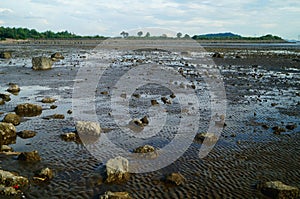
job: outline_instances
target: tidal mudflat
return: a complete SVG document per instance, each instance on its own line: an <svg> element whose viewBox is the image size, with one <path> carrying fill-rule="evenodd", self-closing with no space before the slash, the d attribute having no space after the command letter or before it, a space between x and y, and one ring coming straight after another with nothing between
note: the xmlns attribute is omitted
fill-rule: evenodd
<svg viewBox="0 0 300 199"><path fill-rule="evenodd" d="M114 46L110 48L85 46L81 43L76 45L20 44L7 44L0 46L0 51L12 51L12 57L8 59L0 59L0 90L2 102L0 106L0 120L4 121L8 113L17 113L18 118L13 116L16 136L9 145L15 153L9 155L1 153L1 169L19 174L29 180L24 186L8 185L23 192L14 197L37 198L98 198L109 191L121 192L118 198L272 198L273 191L263 187L267 182L278 181L295 188L290 195L295 198L299 197L300 179L299 163L300 159L300 46L295 44L204 44L202 51L196 51L187 45L182 49L172 45L172 49L162 50L156 47L145 49L140 46L136 49L122 46ZM169 81L170 84L193 91L199 99L199 126L195 133L195 138L180 157L165 167L151 172L130 173L122 176L121 182L111 180L106 171L107 159L119 154L107 144L101 142L103 135L116 145L129 153L142 152L151 152L150 156L145 155L147 159L156 159L160 154L160 150L175 138L182 115L186 111L181 107L178 93L173 93L166 87L154 83L139 87L132 93L124 91L120 96L129 100L129 114L133 120L121 127L116 124L114 114L119 111L110 104L120 77L137 78L127 75L129 70L144 64L155 64L176 72L188 81L182 82L175 78ZM226 115L217 115L221 121L222 131L214 147L206 157L200 159L198 153L202 146L202 142L207 132L212 115L210 104L212 97L206 82L202 76L207 74L199 72L191 60L196 59L204 61L199 64L207 71L217 69L219 76L215 79L222 80L226 94ZM93 109L98 117L87 119L99 121L101 130L99 138L81 140L76 131L76 120L88 117ZM144 139L138 136L154 121L148 109L159 106L167 116L161 131ZM32 70L32 58L40 56L49 57L58 51L64 58L54 61L50 70ZM93 87L93 99L83 91L80 99L84 102L81 107L74 107L74 90L87 85L86 91ZM15 109L18 105L27 103L37 105L35 115L23 115ZM40 158L32 158L38 161L22 161L19 153L37 151ZM50 168L53 172L53 176L39 174L40 169ZM121 128L129 127L137 136L127 135ZM15 88L15 84L21 89L17 92L8 92L7 88ZM93 70L104 65L105 69L103 74ZM184 145L178 140L174 150ZM92 151L106 151L98 156ZM84 69L86 76L77 75ZM149 74L141 73L142 77L146 79ZM89 125L98 133L97 126ZM157 81L167 77L157 76Z"/></svg>

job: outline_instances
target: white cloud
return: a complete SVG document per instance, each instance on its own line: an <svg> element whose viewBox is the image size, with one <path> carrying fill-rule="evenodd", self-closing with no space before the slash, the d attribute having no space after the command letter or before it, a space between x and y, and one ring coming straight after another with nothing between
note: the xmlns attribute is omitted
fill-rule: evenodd
<svg viewBox="0 0 300 199"><path fill-rule="evenodd" d="M150 0L146 1L134 0L112 0L108 1L100 0L96 1L92 0L54 0L50 1L38 0L11 0L1 2L0 14L5 24L16 25L43 30L49 29L54 31L63 30L67 30L78 34L93 35L99 34L108 35L118 35L123 30L128 30L140 27L158 27L171 29L192 35L211 32L230 31L244 35L250 35L270 33L288 38L294 38L298 37L300 26L298 20L300 17L300 1L296 0L287 0L283 1L277 0L220 0L216 1L206 0L192 0L188 1L176 0Z"/></svg>

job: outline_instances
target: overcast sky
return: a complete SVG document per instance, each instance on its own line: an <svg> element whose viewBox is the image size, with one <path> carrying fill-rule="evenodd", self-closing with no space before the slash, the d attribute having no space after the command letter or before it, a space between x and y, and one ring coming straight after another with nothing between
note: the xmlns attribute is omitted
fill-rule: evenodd
<svg viewBox="0 0 300 199"><path fill-rule="evenodd" d="M187 33L191 35L207 33L227 32L231 32L247 36L259 36L267 34L272 34L280 36L286 39L297 39L300 34L300 0L188 0L149 0L145 1L137 0L110 0L106 1L102 0L1 0L0 5L0 26L19 27L26 27L30 29L35 29L39 31L51 30L55 32L65 30L82 35L93 35L118 36L122 30L128 31L134 29L141 29L145 27L155 27L168 29L178 32Z"/></svg>

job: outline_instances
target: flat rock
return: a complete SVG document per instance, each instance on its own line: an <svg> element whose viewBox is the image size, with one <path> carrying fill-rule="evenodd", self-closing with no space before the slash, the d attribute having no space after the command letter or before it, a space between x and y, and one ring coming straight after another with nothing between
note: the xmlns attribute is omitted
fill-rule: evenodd
<svg viewBox="0 0 300 199"><path fill-rule="evenodd" d="M170 173L172 174L168 175L166 179L167 181L172 183L176 185L181 185L185 183L186 179L179 173Z"/></svg>
<svg viewBox="0 0 300 199"><path fill-rule="evenodd" d="M44 103L52 103L56 101L56 99L50 97L46 97L42 99L41 102Z"/></svg>
<svg viewBox="0 0 300 199"><path fill-rule="evenodd" d="M8 92L13 93L18 93L20 90L20 88L17 84L13 83L9 83L9 88L7 90Z"/></svg>
<svg viewBox="0 0 300 199"><path fill-rule="evenodd" d="M34 151L30 152L23 152L19 155L17 159L22 161L31 162L36 162L41 160L41 158L39 154L38 155L38 151Z"/></svg>
<svg viewBox="0 0 300 199"><path fill-rule="evenodd" d="M34 131L28 130L24 130L19 132L18 131L17 135L22 138L25 139L31 138L35 136L36 136L37 133Z"/></svg>
<svg viewBox="0 0 300 199"><path fill-rule="evenodd" d="M5 145L12 144L16 143L16 129L14 125L10 123L0 122L0 134L2 142L1 144Z"/></svg>
<svg viewBox="0 0 300 199"><path fill-rule="evenodd" d="M118 183L126 181L129 179L129 164L128 160L122 157L118 156L118 157L108 160L106 165L106 169L107 177L106 182L111 183L116 182L114 183Z"/></svg>
<svg viewBox="0 0 300 199"><path fill-rule="evenodd" d="M15 107L15 111L17 115L22 116L28 117L32 117L40 115L42 112L42 107L39 105L38 105L27 103L23 104L20 104Z"/></svg>
<svg viewBox="0 0 300 199"><path fill-rule="evenodd" d="M44 168L37 172L36 173L33 178L34 181L37 182L46 182L52 179L53 179L54 175L53 170L47 167L48 168Z"/></svg>
<svg viewBox="0 0 300 199"><path fill-rule="evenodd" d="M32 69L35 70L47 70L52 68L52 66L53 62L52 62L51 58L45 57L33 57L32 60Z"/></svg>
<svg viewBox="0 0 300 199"><path fill-rule="evenodd" d="M8 51L2 51L4 52L0 52L0 58L3 59L8 59L12 58L12 52Z"/></svg>
<svg viewBox="0 0 300 199"><path fill-rule="evenodd" d="M269 181L271 182L266 182L262 183L258 186L258 190L259 188L263 194L272 198L279 199L295 199L300 197L300 193L299 188L290 186L283 183L279 181Z"/></svg>
<svg viewBox="0 0 300 199"><path fill-rule="evenodd" d="M15 126L19 125L20 123L20 116L16 115L18 114L13 113L9 113L7 114L6 114L3 120L3 122L10 123L11 123Z"/></svg>
<svg viewBox="0 0 300 199"><path fill-rule="evenodd" d="M105 193L105 194L100 196L99 199L131 199L131 198L128 192L114 192L108 191L106 192Z"/></svg>

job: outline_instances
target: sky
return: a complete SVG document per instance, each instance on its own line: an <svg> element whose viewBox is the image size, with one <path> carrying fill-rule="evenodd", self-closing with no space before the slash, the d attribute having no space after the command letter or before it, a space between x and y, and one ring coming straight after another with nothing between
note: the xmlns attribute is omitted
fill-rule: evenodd
<svg viewBox="0 0 300 199"><path fill-rule="evenodd" d="M210 33L231 32L245 36L260 36L268 34L276 35L286 39L298 39L300 36L300 0L188 0L149 0L145 1L137 0L121 0L123 1L111 0L107 1L101 0L0 0L0 26L9 27L24 27L41 31L51 30L55 32L67 30L70 32L81 35L92 35L119 36L122 30L135 34L134 30L145 30L146 27L165 29L175 32L180 32L184 34L194 35Z"/></svg>

